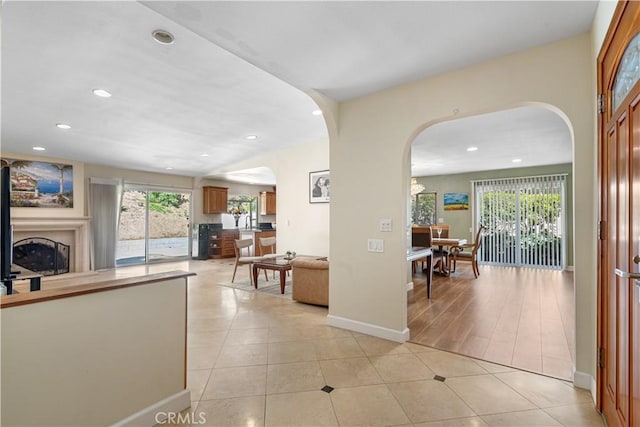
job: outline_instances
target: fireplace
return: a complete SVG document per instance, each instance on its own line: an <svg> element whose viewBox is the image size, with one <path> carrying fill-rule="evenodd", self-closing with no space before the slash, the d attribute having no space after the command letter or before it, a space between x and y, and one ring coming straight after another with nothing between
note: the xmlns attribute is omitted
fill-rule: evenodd
<svg viewBox="0 0 640 427"><path fill-rule="evenodd" d="M18 265L28 270L47 276L69 273L69 264L70 246L47 238L39 237L21 239L13 244L13 258L14 264Z"/></svg>
<svg viewBox="0 0 640 427"><path fill-rule="evenodd" d="M37 238L43 238L66 245L68 249L60 251L68 258L68 273L86 272L90 271L89 218L85 217L66 218L62 217L54 218L16 218L12 218L14 244L21 240L33 240ZM63 274L60 270L58 274ZM22 268L29 268L25 266Z"/></svg>

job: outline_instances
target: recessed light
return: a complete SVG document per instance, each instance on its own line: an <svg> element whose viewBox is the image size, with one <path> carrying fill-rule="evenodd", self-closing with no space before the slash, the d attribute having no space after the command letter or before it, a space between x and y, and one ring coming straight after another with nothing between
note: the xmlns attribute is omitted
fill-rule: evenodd
<svg viewBox="0 0 640 427"><path fill-rule="evenodd" d="M512 162L515 163L519 163L523 160L519 159L513 159Z"/></svg>
<svg viewBox="0 0 640 427"><path fill-rule="evenodd" d="M257 135L247 135L246 138L248 140L255 140L257 139Z"/></svg>
<svg viewBox="0 0 640 427"><path fill-rule="evenodd" d="M108 98L112 96L112 94L106 90L102 89L94 89L93 92L96 96L106 98Z"/></svg>
<svg viewBox="0 0 640 427"><path fill-rule="evenodd" d="M164 169L168 170L172 170L174 168L172 167L167 167Z"/></svg>
<svg viewBox="0 0 640 427"><path fill-rule="evenodd" d="M467 150L469 152L477 151L478 149L478 147L468 147Z"/></svg>
<svg viewBox="0 0 640 427"><path fill-rule="evenodd" d="M31 148L35 151L43 151L47 150L43 147L39 146L36 146Z"/></svg>
<svg viewBox="0 0 640 427"><path fill-rule="evenodd" d="M67 124L61 123L57 123L56 125L58 128L66 130L71 128L71 126Z"/></svg>
<svg viewBox="0 0 640 427"><path fill-rule="evenodd" d="M200 157L207 157L210 155L206 153L202 153L204 154L200 154Z"/></svg>
<svg viewBox="0 0 640 427"><path fill-rule="evenodd" d="M323 115L322 110L321 110L317 109L319 110L314 110L312 113L313 115L318 116L322 115L322 113Z"/></svg>
<svg viewBox="0 0 640 427"><path fill-rule="evenodd" d="M153 39L162 44L172 44L174 41L174 36L169 32L165 30L156 30L152 32Z"/></svg>

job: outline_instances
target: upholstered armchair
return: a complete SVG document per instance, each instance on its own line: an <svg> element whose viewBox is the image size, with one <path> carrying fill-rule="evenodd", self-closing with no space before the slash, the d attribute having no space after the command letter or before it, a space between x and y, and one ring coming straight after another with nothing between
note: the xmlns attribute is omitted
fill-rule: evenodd
<svg viewBox="0 0 640 427"><path fill-rule="evenodd" d="M300 257L292 260L292 299L299 302L323 306L328 306L329 300L329 261L325 258L318 259L309 257Z"/></svg>

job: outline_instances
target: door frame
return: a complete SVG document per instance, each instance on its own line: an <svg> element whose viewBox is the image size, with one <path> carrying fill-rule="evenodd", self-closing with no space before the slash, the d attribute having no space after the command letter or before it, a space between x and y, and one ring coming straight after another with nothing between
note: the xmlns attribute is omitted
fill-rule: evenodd
<svg viewBox="0 0 640 427"><path fill-rule="evenodd" d="M161 186L149 184L141 184L129 182L125 182L123 186L123 194L129 190L145 192L145 200L144 253L144 261L139 263L132 263L126 265L147 265L157 263L188 260L192 258L193 250L193 193L192 189ZM150 192L180 193L189 195L189 209L187 227L187 254L175 256L169 260L164 258L160 259L150 259L150 218L149 195ZM119 241L119 230L116 239L116 246ZM119 209L123 208L120 205ZM120 218L117 220L120 222Z"/></svg>
<svg viewBox="0 0 640 427"><path fill-rule="evenodd" d="M635 1L619 0L597 58L597 92L598 96L597 129L598 144L597 148L598 162L597 172L598 188L598 201L599 215L597 243L597 306L596 407L602 414L603 408L603 389L605 385L603 379L602 350L605 346L604 314L608 279L607 261L609 256L609 236L607 236L608 212L608 163L607 126L608 122L613 115L611 97L608 91L616 75L617 69L612 66L618 64L629 43L639 30L632 25L640 14L640 3ZM614 55L607 55L611 51Z"/></svg>

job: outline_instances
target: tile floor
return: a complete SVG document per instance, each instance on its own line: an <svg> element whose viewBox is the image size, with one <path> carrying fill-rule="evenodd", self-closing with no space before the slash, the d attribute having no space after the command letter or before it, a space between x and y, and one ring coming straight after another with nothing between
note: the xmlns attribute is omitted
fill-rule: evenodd
<svg viewBox="0 0 640 427"><path fill-rule="evenodd" d="M324 325L327 309L298 303L284 299L215 285L231 277L232 265L227 259L156 265L146 269L151 272L177 268L196 272L197 276L190 278L188 313L188 386L192 394L192 407L186 411L196 415L193 419L217 426L544 426L603 426L587 391L573 388L570 383L409 343L400 344ZM118 275L126 274L125 269L120 269Z"/></svg>

